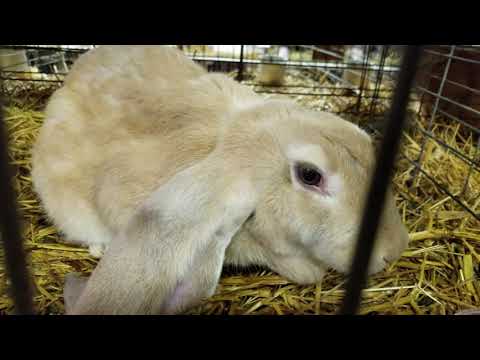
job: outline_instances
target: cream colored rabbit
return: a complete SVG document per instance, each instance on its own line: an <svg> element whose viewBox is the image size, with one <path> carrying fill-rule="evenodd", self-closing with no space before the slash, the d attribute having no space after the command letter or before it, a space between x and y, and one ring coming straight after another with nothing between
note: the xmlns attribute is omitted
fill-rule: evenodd
<svg viewBox="0 0 480 360"><path fill-rule="evenodd" d="M65 291L68 312L75 314L170 314L183 312L214 293L224 263L240 265L263 265L299 284L319 283L329 267L346 273L350 264L366 191L374 160L373 146L368 135L354 125L331 114L306 110L289 101L267 100L222 74L208 74L176 49L160 46L102 46L78 58L61 89L53 95L46 111L46 118L33 151L33 182L48 214L69 241L88 245L92 254L103 257L87 282L69 277ZM389 262L398 258L407 245L408 237L390 192L369 272L378 272Z"/></svg>

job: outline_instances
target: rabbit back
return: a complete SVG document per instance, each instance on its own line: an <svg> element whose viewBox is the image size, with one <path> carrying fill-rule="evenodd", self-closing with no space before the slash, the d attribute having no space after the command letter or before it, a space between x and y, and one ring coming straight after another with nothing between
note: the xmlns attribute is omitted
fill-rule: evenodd
<svg viewBox="0 0 480 360"><path fill-rule="evenodd" d="M174 49L159 47L106 47L96 49L80 58L65 81L65 85L52 96L46 110L45 120L33 149L32 160L33 165L32 174L35 188L49 216L69 241L93 246L96 256L121 227L146 196L179 170L206 156L214 147L219 130L233 105L238 100L253 101L257 96L222 75L210 75Z"/></svg>

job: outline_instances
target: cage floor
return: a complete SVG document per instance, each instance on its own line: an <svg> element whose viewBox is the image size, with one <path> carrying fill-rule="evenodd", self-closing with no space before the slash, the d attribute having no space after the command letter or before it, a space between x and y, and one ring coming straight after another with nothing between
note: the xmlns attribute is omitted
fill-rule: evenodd
<svg viewBox="0 0 480 360"><path fill-rule="evenodd" d="M413 167L407 160L398 159L394 180L398 207L409 229L411 240L409 247L398 261L382 272L370 277L361 306L360 314L450 314L461 309L470 309L480 306L480 224L461 207L421 174L411 184L409 175ZM71 272L90 273L97 263L86 250L63 242L60 234L46 219L38 200L32 190L30 174L30 150L43 120L42 107L49 93L36 85L27 89L17 89L14 99L6 108L6 123L8 128L10 157L16 169L15 184L23 220L25 241L35 285L35 305L39 314L62 314L64 310L62 291L64 275ZM344 278L333 270L328 273L322 283L315 286L298 286L267 270L259 269L239 270L227 269L224 273L215 295L191 314L334 314L339 308L344 292ZM479 206L480 172L471 172L463 161L434 141L426 141L423 169L477 212ZM457 124L438 119L433 131L436 137L462 153L475 157L474 139ZM293 95L295 100L314 109L343 110L354 105L355 99L346 98ZM417 158L423 139L420 129L425 127L425 119L415 117L403 140L403 153L411 159ZM12 302L7 293L7 282L0 250L0 314L12 313ZM305 79L289 75L290 84L305 83ZM469 186L464 189L464 180L469 175ZM369 110L370 104L360 104L363 110ZM362 117L352 117L359 122Z"/></svg>

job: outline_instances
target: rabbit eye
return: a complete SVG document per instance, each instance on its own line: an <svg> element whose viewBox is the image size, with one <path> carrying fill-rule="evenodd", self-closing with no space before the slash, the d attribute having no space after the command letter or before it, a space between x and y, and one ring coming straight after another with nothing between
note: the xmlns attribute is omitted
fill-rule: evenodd
<svg viewBox="0 0 480 360"><path fill-rule="evenodd" d="M318 186L322 184L323 178L322 174L315 168L311 166L303 164L300 164L296 166L296 175L299 180L304 184L310 186Z"/></svg>

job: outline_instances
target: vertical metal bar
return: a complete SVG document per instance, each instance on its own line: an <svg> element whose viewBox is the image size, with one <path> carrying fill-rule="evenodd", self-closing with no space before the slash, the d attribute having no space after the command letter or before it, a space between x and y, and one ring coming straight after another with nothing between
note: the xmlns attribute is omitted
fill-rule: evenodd
<svg viewBox="0 0 480 360"><path fill-rule="evenodd" d="M366 45L365 48L365 56L363 64L362 74L361 76L359 92L356 107L356 113L359 114L361 106L361 102L363 97L363 92L366 78L368 78L369 64L370 53L371 51L370 45Z"/></svg>
<svg viewBox="0 0 480 360"><path fill-rule="evenodd" d="M244 45L241 45L240 50L240 57L238 73L237 78L236 80L240 82L244 81L243 80L244 62Z"/></svg>
<svg viewBox="0 0 480 360"><path fill-rule="evenodd" d="M406 117L406 110L408 103L410 90L413 83L420 54L420 46L408 46L404 55L402 65L389 116L374 172L371 182L356 246L355 254L346 287L346 294L340 314L355 314L360 303L361 293L367 278L367 271L383 208L385 197L391 177L401 138L401 134Z"/></svg>
<svg viewBox="0 0 480 360"><path fill-rule="evenodd" d="M31 283L19 225L15 191L12 181L13 173L8 157L8 145L7 134L4 122L3 93L0 93L0 199L2 199L2 204L0 207L0 242L3 242L6 272L11 280L11 292L15 305L15 312L18 314L34 314L33 307Z"/></svg>
<svg viewBox="0 0 480 360"><path fill-rule="evenodd" d="M374 113L378 99L382 82L383 78L383 72L387 55L388 55L389 45L385 45L382 49L381 56L379 64L379 67L377 71L377 76L374 91L371 102L370 107L369 114L370 112L370 119L373 119Z"/></svg>
<svg viewBox="0 0 480 360"><path fill-rule="evenodd" d="M448 58L442 79L439 88L437 92L433 110L428 123L427 132L430 133L432 129L434 119L436 115L438 108L439 103L448 74L452 59L452 57L455 51L456 46L452 45L450 49L449 57ZM418 169L421 167L421 163L423 156L426 144L427 138L424 136L420 152L416 162L419 165L413 171L411 178L412 184L413 184L415 180L418 175L419 171Z"/></svg>

